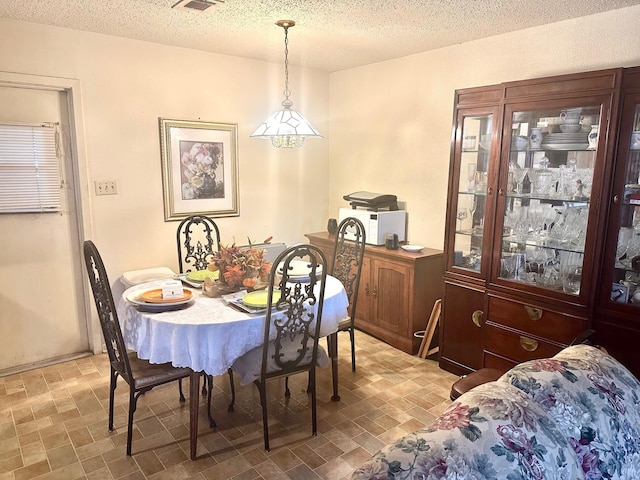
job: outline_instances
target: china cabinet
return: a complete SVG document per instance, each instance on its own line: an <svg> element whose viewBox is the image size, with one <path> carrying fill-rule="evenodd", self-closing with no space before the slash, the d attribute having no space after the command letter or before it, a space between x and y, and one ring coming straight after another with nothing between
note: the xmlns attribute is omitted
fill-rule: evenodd
<svg viewBox="0 0 640 480"><path fill-rule="evenodd" d="M442 250L424 248L420 253L410 253L401 249L393 250L387 249L383 246L366 245L361 275L355 322L357 328L374 336L405 352L412 354L417 353L421 339L414 336L414 332L424 330L431 311L436 300L442 298L442 281L444 265ZM319 247L328 259L332 258L335 236L325 232L305 234L311 244Z"/></svg>
<svg viewBox="0 0 640 480"><path fill-rule="evenodd" d="M622 68L515 82L457 91L455 98L445 250L446 264L440 363L443 368L461 374L483 367L508 368L521 361L553 355L591 324L602 258L607 206Z"/></svg>
<svg viewBox="0 0 640 480"><path fill-rule="evenodd" d="M606 245L604 257L602 281L600 285L599 299L593 324L596 334L596 339L638 376L640 372L640 281L640 66L624 70L621 101L619 134L615 154L615 173L609 206Z"/></svg>

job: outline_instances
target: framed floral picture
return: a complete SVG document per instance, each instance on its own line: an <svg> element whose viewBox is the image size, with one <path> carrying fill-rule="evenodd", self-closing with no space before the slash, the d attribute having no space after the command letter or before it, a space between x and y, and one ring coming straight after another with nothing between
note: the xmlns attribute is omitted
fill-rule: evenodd
<svg viewBox="0 0 640 480"><path fill-rule="evenodd" d="M230 124L194 121L174 120L159 118L165 221L181 220L190 215L199 214L216 217L238 216L238 165L237 142L237 124Z"/></svg>

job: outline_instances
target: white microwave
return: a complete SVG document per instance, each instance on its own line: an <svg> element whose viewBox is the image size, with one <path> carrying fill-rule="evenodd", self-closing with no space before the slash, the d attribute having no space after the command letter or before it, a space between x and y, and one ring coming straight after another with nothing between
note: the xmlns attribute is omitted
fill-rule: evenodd
<svg viewBox="0 0 640 480"><path fill-rule="evenodd" d="M347 217L354 217L361 221L364 226L367 244L376 245L385 245L386 234L397 234L400 242L405 241L406 221L406 210L380 211L359 210L350 208L340 208L338 224ZM349 232L346 232L345 238L354 240L354 236L351 238Z"/></svg>

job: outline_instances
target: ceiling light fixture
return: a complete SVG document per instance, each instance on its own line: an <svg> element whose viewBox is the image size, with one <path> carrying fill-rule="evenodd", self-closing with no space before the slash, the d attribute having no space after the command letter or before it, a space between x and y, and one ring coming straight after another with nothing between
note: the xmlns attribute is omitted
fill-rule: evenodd
<svg viewBox="0 0 640 480"><path fill-rule="evenodd" d="M285 87L284 94L285 98L282 102L283 109L274 113L254 131L251 137L270 139L274 147L281 147L290 148L302 146L306 137L324 137L298 112L291 109L293 103L289 98L290 94L288 73L288 28L295 26L295 22L291 20L280 20L275 23L284 29L285 35Z"/></svg>

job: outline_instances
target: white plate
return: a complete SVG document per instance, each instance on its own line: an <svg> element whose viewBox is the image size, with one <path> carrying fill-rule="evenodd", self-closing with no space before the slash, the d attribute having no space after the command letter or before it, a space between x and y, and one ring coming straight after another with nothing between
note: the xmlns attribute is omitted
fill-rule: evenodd
<svg viewBox="0 0 640 480"><path fill-rule="evenodd" d="M408 244L409 245L401 245L402 249L408 252L416 253L421 251L425 248L423 247L425 246Z"/></svg>
<svg viewBox="0 0 640 480"><path fill-rule="evenodd" d="M294 280L302 280L309 277L310 270L309 263L305 261L299 260L294 260L289 264L290 268L287 273L290 278ZM319 275L322 273L322 265L318 265L316 270L316 274ZM283 273L283 266L281 263L278 267L278 273L281 274Z"/></svg>
<svg viewBox="0 0 640 480"><path fill-rule="evenodd" d="M541 149L556 150L577 150L579 151L586 150L589 145L584 143L568 144L562 144L558 143L556 144L543 144Z"/></svg>
<svg viewBox="0 0 640 480"><path fill-rule="evenodd" d="M140 298L141 292L132 292L127 296L126 300L134 305L139 309L150 312L160 312L174 310L181 308L185 305L194 300L198 294L198 291L190 289L192 293L191 299L183 299L175 302L159 303L150 303L146 302Z"/></svg>

